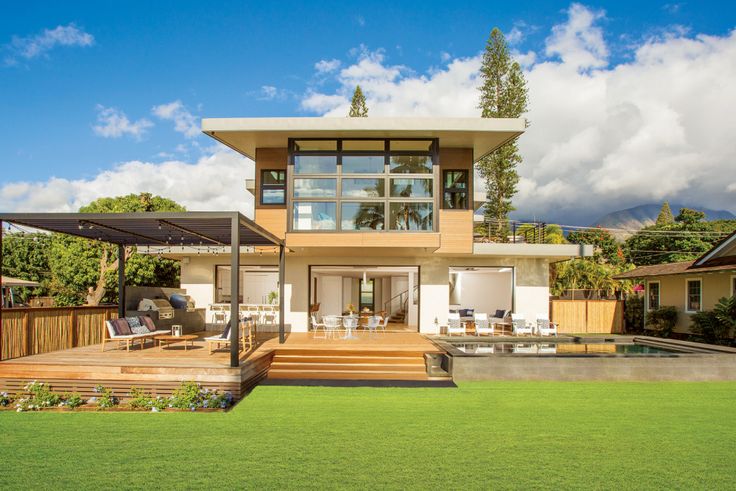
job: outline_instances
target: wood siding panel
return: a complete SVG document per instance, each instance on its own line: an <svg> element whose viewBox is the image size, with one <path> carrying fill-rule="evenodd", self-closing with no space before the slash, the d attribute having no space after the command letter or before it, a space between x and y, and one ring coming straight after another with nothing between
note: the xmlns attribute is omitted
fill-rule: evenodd
<svg viewBox="0 0 736 491"><path fill-rule="evenodd" d="M283 208L261 208L255 210L255 219L256 223L275 235L282 240L285 237L287 224L287 209Z"/></svg>
<svg viewBox="0 0 736 491"><path fill-rule="evenodd" d="M440 210L440 221L439 225L440 237L440 247L435 253L454 253L469 254L473 252L473 210Z"/></svg>

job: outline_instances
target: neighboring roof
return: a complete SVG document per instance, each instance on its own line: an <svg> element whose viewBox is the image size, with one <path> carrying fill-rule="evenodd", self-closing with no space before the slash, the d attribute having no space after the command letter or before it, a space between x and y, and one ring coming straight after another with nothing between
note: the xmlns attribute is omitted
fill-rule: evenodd
<svg viewBox="0 0 736 491"><path fill-rule="evenodd" d="M2 276L1 279L2 286L11 287L36 287L40 286L40 283L33 281L25 280L6 276Z"/></svg>
<svg viewBox="0 0 736 491"><path fill-rule="evenodd" d="M0 214L0 221L52 232L56 232L121 245L158 246L172 247L179 246L231 246L231 227L237 220L241 246L263 246L281 245L282 241L259 225L237 212L140 212L138 213L10 213Z"/></svg>
<svg viewBox="0 0 736 491"><path fill-rule="evenodd" d="M731 271L736 271L736 260L730 264L724 264L698 267L694 265L695 261L687 261L646 266L642 266L630 271L613 276L616 279L633 279L660 276L684 274L694 274L706 272Z"/></svg>
<svg viewBox="0 0 736 491"><path fill-rule="evenodd" d="M705 253L693 262L698 266L705 265L706 263L710 264L714 259L718 258L732 245L736 245L736 231L734 231Z"/></svg>
<svg viewBox="0 0 736 491"><path fill-rule="evenodd" d="M202 120L202 131L253 160L256 148L285 148L290 138L439 138L441 147L473 148L475 161L526 131L526 119L419 117L376 117L358 118L298 117L294 118L206 118Z"/></svg>

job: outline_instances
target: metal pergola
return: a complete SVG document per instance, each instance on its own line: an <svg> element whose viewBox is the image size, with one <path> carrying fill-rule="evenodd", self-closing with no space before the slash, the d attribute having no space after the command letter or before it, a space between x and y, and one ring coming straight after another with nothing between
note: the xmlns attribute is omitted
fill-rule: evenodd
<svg viewBox="0 0 736 491"><path fill-rule="evenodd" d="M120 317L125 317L125 258L124 247L129 246L176 247L229 247L231 260L231 319L230 342L230 367L239 367L239 325L238 321L240 288L239 275L241 246L277 246L279 250L279 339L282 344L285 340L284 312L285 247L283 241L239 212L141 212L137 213L0 213L0 229L3 222L45 231L60 233L118 245L118 313ZM0 237L0 274L2 271L2 241Z"/></svg>

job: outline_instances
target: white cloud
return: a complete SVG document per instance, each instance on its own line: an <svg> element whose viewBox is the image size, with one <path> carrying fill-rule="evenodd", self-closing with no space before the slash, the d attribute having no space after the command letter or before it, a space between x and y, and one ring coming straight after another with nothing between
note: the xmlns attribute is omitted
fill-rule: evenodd
<svg viewBox="0 0 736 491"><path fill-rule="evenodd" d="M510 45L514 45L519 43L524 39L524 34L518 25L514 25L510 31L505 34L505 38L506 42Z"/></svg>
<svg viewBox="0 0 736 491"><path fill-rule="evenodd" d="M515 202L520 218L534 216L563 223L588 223L607 211L668 199L711 208L735 210L736 172L736 147L728 144L736 133L736 120L731 113L736 101L736 30L724 36L691 35L677 30L642 41L632 49L626 62L611 67L601 22L604 13L572 3L565 21L553 27L541 50L522 55L530 96L528 118L532 124L518 142L525 162L519 168L521 180ZM381 51L371 53L361 46L358 60L335 75L339 87L334 93L308 92L302 100L302 109L327 116L345 116L353 89L359 83L366 96L371 116L477 116L480 55L453 59L447 66L419 75L400 65L390 65Z"/></svg>
<svg viewBox="0 0 736 491"><path fill-rule="evenodd" d="M277 101L281 101L285 100L294 94L285 89L281 89L274 86L268 85L262 86L258 96L258 100Z"/></svg>
<svg viewBox="0 0 736 491"><path fill-rule="evenodd" d="M579 69L585 69L602 67L607 65L608 51L601 28L595 25L596 21L604 18L605 12L601 10L592 10L578 3L572 3L568 10L568 21L557 25L552 28L552 34L546 39L546 55L551 56L558 56L565 65Z"/></svg>
<svg viewBox="0 0 736 491"><path fill-rule="evenodd" d="M152 109L152 113L159 118L165 120L173 121L175 125L175 131L183 134L188 138L193 138L198 136L201 132L198 118L188 111L180 99L172 102L155 106Z"/></svg>
<svg viewBox="0 0 736 491"><path fill-rule="evenodd" d="M71 46L86 47L94 44L94 37L90 34L79 29L73 23L63 26L58 26L53 29L45 29L40 33L32 36L24 37L14 36L10 44L5 47L11 53L5 58L6 64L15 64L18 58L31 59L45 55L57 46Z"/></svg>
<svg viewBox="0 0 736 491"><path fill-rule="evenodd" d="M339 68L341 64L341 61L337 59L333 59L329 60L321 60L315 63L314 67L317 72L322 74L329 73L333 72Z"/></svg>
<svg viewBox="0 0 736 491"><path fill-rule="evenodd" d="M153 126L153 123L144 118L131 122L123 111L113 107L106 107L98 104L96 107L97 113L97 124L93 126L94 133L105 138L118 138L127 135L139 140L146 133L147 129Z"/></svg>
<svg viewBox="0 0 736 491"><path fill-rule="evenodd" d="M93 178L72 180L53 177L46 181L8 183L0 187L0 209L11 211L75 212L82 206L100 197L123 195L133 193L148 192L170 198L192 210L238 210L252 217L253 209L253 198L245 189L245 179L253 178L254 168L253 162L222 146L194 162L171 160L159 163L136 161L124 162L100 173Z"/></svg>

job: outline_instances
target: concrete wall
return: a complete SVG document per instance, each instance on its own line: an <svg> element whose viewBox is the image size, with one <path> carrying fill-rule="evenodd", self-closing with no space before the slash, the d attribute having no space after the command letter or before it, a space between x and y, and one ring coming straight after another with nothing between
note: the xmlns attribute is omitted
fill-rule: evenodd
<svg viewBox="0 0 736 491"><path fill-rule="evenodd" d="M734 273L729 272L721 273L706 273L687 275L675 275L649 278L647 282L660 281L660 306L674 306L678 312L678 320L674 332L686 333L690 332L690 319L691 313L685 311L686 303L686 279L701 279L702 303L703 310L712 310L720 298L733 295L732 284Z"/></svg>
<svg viewBox="0 0 736 491"><path fill-rule="evenodd" d="M327 265L420 266L419 308L416 314L420 333L435 333L437 325L446 324L449 307L449 268L467 266L514 267L515 292L514 296L515 310L535 313L548 311L548 263L546 259L476 256L450 257L416 256L412 257L360 256L323 257L315 256L301 256L289 254L286 261L285 284L285 295L286 309L285 322L290 330L297 332L307 331L308 309L309 265ZM214 290L213 286L215 265L229 263L229 256L215 256L204 255L190 257L188 264L182 264L181 285L195 300L198 306L204 307L212 303ZM242 265L277 265L277 259L274 255L243 254L241 258Z"/></svg>

